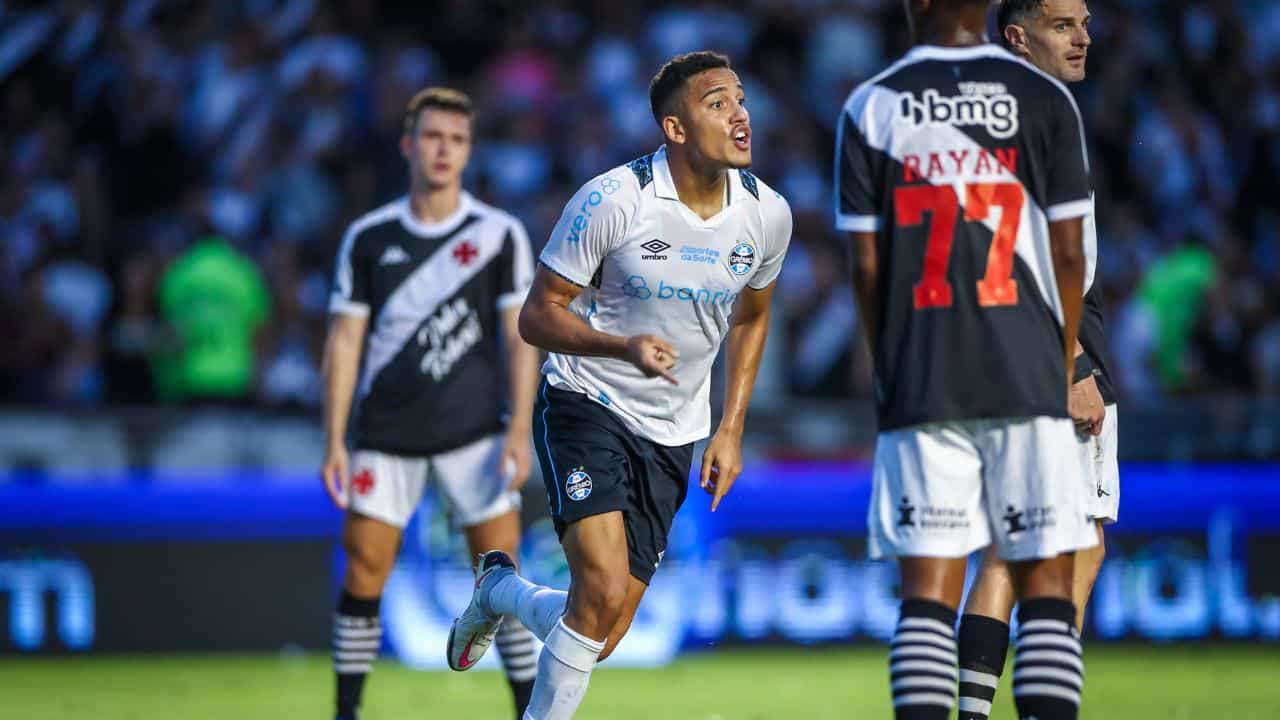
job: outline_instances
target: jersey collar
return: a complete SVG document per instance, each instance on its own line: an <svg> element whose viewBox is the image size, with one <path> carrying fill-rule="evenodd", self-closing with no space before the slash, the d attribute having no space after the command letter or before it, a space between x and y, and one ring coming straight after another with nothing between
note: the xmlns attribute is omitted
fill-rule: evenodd
<svg viewBox="0 0 1280 720"><path fill-rule="evenodd" d="M973 59L984 57L1011 56L1012 54L1001 46L991 43L986 43L977 45L961 47L946 47L926 44L916 45L907 52L906 58L913 60L934 60L951 61Z"/></svg>
<svg viewBox="0 0 1280 720"><path fill-rule="evenodd" d="M655 193L657 197L673 200L679 200L669 166L665 143L654 153L652 162Z"/></svg>
<svg viewBox="0 0 1280 720"><path fill-rule="evenodd" d="M670 171L665 143L654 153L652 163L653 181L656 197L678 201L680 200ZM735 197L732 187L732 181L737 171L733 169L728 169L725 186L726 190L724 204L724 209L728 209Z"/></svg>
<svg viewBox="0 0 1280 720"><path fill-rule="evenodd" d="M418 219L413 215L407 195L400 199L400 218L402 225L410 232L421 237L434 237L446 234L453 230L467 217L472 213L474 206L474 200L470 194L464 190L460 192L458 208L448 216L436 222L425 222Z"/></svg>

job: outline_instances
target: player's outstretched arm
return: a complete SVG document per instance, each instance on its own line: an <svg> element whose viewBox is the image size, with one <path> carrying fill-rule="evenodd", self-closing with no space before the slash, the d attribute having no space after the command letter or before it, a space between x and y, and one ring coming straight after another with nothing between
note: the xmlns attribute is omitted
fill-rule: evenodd
<svg viewBox="0 0 1280 720"><path fill-rule="evenodd" d="M519 332L526 342L551 352L570 355L605 357L625 360L633 364L648 377L661 377L674 384L679 384L671 371L680 354L669 342L651 335L619 336L597 331L569 310L569 305L581 292L581 288L541 265L537 269L531 289L519 316Z"/></svg>
<svg viewBox="0 0 1280 720"><path fill-rule="evenodd" d="M871 356L875 357L875 343L878 336L879 302L879 289L877 233L873 232L851 232L849 235L852 254L852 279L858 307L858 318Z"/></svg>
<svg viewBox="0 0 1280 720"><path fill-rule="evenodd" d="M337 313L332 316L325 345L322 368L326 383L323 414L326 454L321 473L326 489L334 503L341 508L346 508L346 490L348 479L349 461L345 438L368 319L367 315Z"/></svg>
<svg viewBox="0 0 1280 720"><path fill-rule="evenodd" d="M742 470L741 443L746 414L767 336L772 295L776 282L761 289L745 288L736 301L730 320L726 351L727 379L723 412L720 424L703 454L700 486L712 496L711 509L714 513Z"/></svg>
<svg viewBox="0 0 1280 720"><path fill-rule="evenodd" d="M1073 383L1074 367L1079 327L1083 309L1085 258L1083 250L1083 225L1081 217L1050 222L1049 229L1051 253L1061 305L1063 310L1064 354L1066 365L1066 381L1069 389Z"/></svg>
<svg viewBox="0 0 1280 720"><path fill-rule="evenodd" d="M534 401L540 376L538 350L521 338L518 328L520 311L519 306L501 310L501 320L506 359L511 417L502 454L500 472L509 475L510 489L518 490L526 484L532 466L530 444Z"/></svg>

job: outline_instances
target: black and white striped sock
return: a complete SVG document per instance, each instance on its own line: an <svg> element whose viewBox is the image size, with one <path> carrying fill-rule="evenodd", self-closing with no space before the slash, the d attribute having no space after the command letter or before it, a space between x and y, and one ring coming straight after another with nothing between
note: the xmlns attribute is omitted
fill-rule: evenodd
<svg viewBox="0 0 1280 720"><path fill-rule="evenodd" d="M511 687L516 708L516 717L522 717L528 705L537 671L537 659L533 634L514 617L508 616L504 620L495 640L508 681Z"/></svg>
<svg viewBox="0 0 1280 720"><path fill-rule="evenodd" d="M1016 641L1013 682L1013 692L1019 717L1025 720L1077 720L1080 705L1084 670L1080 638L1074 624L1076 614L1073 602L1060 598L1036 598L1020 604L1018 615L1019 625Z"/></svg>
<svg viewBox="0 0 1280 720"><path fill-rule="evenodd" d="M336 676L336 717L340 720L355 720L361 700L364 682L378 653L381 643L382 631L379 614L380 598L357 598L344 590L339 601L334 623L333 647L334 669Z"/></svg>
<svg viewBox="0 0 1280 720"><path fill-rule="evenodd" d="M957 667L957 648L954 635L956 612L941 603L919 599L906 599L902 605L900 618L891 644L890 663L890 678L896 720L947 720L955 701L958 676Z"/></svg>
<svg viewBox="0 0 1280 720"><path fill-rule="evenodd" d="M960 672L958 720L988 720L999 680L1002 673L1009 644L1010 628L1008 624L998 619L975 614L967 614L961 617L959 633L959 656Z"/></svg>

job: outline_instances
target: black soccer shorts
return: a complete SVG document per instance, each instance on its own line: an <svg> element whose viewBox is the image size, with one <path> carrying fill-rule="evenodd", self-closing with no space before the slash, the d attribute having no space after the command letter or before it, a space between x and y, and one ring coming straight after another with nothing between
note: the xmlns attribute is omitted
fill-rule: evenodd
<svg viewBox="0 0 1280 720"><path fill-rule="evenodd" d="M584 518L616 510L623 512L631 574L648 585L664 555L673 519L686 497L693 456L693 443L677 447L664 446L633 434L611 411L582 393L559 390L543 381L534 410L534 440L557 533L562 537L567 526Z"/></svg>

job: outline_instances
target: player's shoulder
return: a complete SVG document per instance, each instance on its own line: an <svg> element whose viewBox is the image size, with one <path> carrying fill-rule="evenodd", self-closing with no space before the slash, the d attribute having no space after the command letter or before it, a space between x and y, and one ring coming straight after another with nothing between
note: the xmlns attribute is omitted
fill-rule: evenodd
<svg viewBox="0 0 1280 720"><path fill-rule="evenodd" d="M469 213L474 216L480 222L492 227L495 231L503 233L513 231L519 235L525 235L525 229L522 221L512 213L474 197L468 194Z"/></svg>
<svg viewBox="0 0 1280 720"><path fill-rule="evenodd" d="M366 235L373 231L394 223L399 223L404 211L404 197L396 199L367 212L353 220L348 226L344 236L351 241Z"/></svg>
<svg viewBox="0 0 1280 720"><path fill-rule="evenodd" d="M652 183L652 154L614 167L592 178L583 184L570 202L576 207L581 206L597 211L614 211L629 215L633 214L640 204L644 192Z"/></svg>
<svg viewBox="0 0 1280 720"><path fill-rule="evenodd" d="M842 107L842 117L847 116L855 125L862 125L867 115L867 108L877 96L882 101L896 100L900 91L909 86L910 82L903 77L911 72L912 68L925 61L916 50L912 50L880 72L857 85L851 90Z"/></svg>
<svg viewBox="0 0 1280 720"><path fill-rule="evenodd" d="M789 204L783 196L750 170L746 169L730 170L730 181L738 183L739 187L730 189L744 191L758 207L766 221L772 221L783 216L790 217L791 211Z"/></svg>

